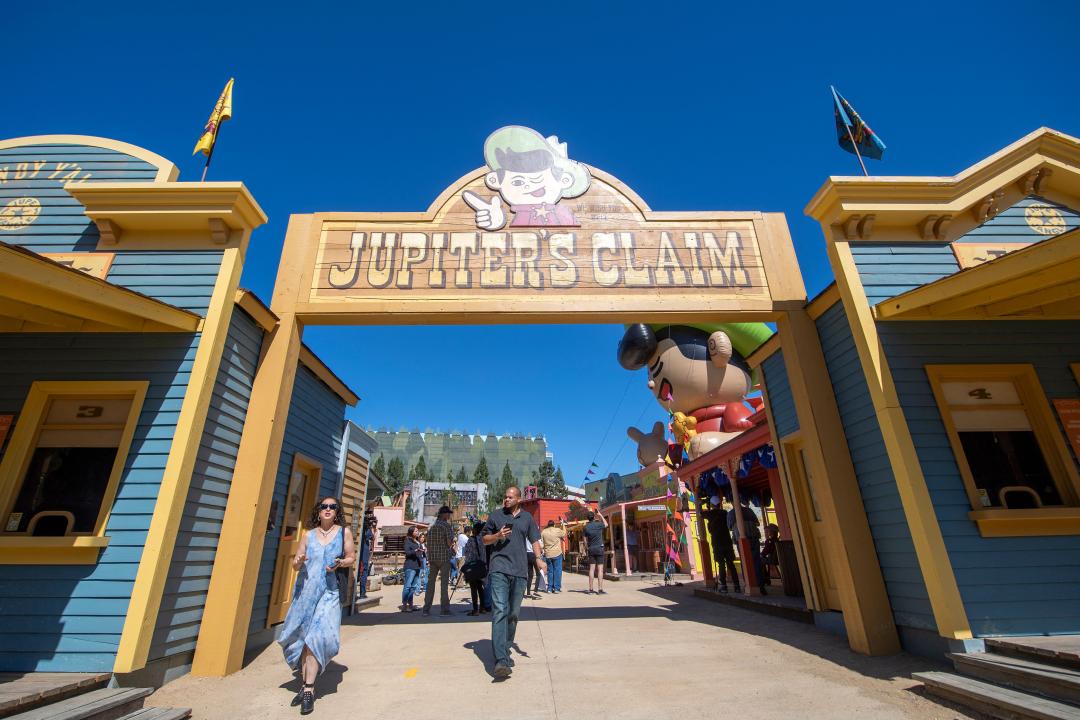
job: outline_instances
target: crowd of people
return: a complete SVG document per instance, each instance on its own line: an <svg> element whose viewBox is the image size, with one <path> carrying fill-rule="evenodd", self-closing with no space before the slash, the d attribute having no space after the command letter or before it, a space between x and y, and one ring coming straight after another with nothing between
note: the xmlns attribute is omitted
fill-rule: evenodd
<svg viewBox="0 0 1080 720"><path fill-rule="evenodd" d="M565 520L547 522L542 532L531 514L521 508L521 489L512 486L505 491L502 504L484 521L456 527L451 526L452 508L440 507L436 521L425 531L409 526L404 543L404 573L400 611L430 615L438 587L441 616L450 615L450 586L457 587L463 579L470 589L471 617L491 612L491 641L495 664L492 673L497 680L510 677L515 662L511 654L523 599L528 596L537 600L541 592L562 593L563 548L567 535ZM298 574L287 616L277 636L287 662L303 682L292 703L303 715L314 711L315 681L340 648L341 598L347 595L350 568L359 556L358 597L365 598L377 525L373 512L366 513L359 529L359 546L345 522L342 502L335 497L324 497L312 510L309 528L299 539L292 564ZM589 571L589 593L604 594L605 534L607 519L590 511L583 532ZM417 596L423 596L422 607L417 607Z"/></svg>
<svg viewBox="0 0 1080 720"><path fill-rule="evenodd" d="M713 496L702 514L707 524L710 536L713 558L717 565L716 588L721 592L728 593L728 575L732 581L734 592L741 592L740 580L735 567L736 548L740 539L738 519L735 506L726 511L719 496ZM778 526L770 523L765 527L764 541L759 517L749 506L748 498L741 497L738 507L750 552L750 558L760 593L766 595L773 575L779 575L778 543L779 537Z"/></svg>

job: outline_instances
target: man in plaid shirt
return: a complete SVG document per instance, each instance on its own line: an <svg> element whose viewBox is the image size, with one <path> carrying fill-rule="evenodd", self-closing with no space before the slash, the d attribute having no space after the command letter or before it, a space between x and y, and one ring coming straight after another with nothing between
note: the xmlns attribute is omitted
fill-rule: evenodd
<svg viewBox="0 0 1080 720"><path fill-rule="evenodd" d="M454 532L448 521L452 513L451 509L445 505L439 508L437 521L427 531L427 540L429 571L422 616L429 616L434 596L436 578L440 579L441 616L451 615L448 591L451 559L455 542Z"/></svg>

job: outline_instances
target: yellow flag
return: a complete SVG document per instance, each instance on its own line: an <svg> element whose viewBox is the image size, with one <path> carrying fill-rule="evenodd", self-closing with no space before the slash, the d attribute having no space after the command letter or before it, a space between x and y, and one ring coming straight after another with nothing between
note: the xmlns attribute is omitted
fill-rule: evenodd
<svg viewBox="0 0 1080 720"><path fill-rule="evenodd" d="M234 79L230 78L214 107L203 132L196 145L192 155L201 152L206 155L210 154L215 144L221 123L232 117L232 107Z"/></svg>

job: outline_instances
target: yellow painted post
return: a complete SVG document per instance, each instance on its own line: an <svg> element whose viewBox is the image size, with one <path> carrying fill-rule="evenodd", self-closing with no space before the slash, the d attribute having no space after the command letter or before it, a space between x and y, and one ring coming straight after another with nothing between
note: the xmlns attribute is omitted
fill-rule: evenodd
<svg viewBox="0 0 1080 720"><path fill-rule="evenodd" d="M164 471L142 556L139 565L114 664L114 673L128 673L145 667L165 585L199 447L234 307L234 299L239 283L251 229L233 232L241 236L235 246L225 248L190 374L191 380L182 402L173 441Z"/></svg>
<svg viewBox="0 0 1080 720"><path fill-rule="evenodd" d="M917 556L940 635L949 639L971 639L972 634L938 521L908 426L901 407L877 328L848 243L828 238L827 248L856 346L858 351Z"/></svg>
<svg viewBox="0 0 1080 720"><path fill-rule="evenodd" d="M221 676L240 670L246 645L268 514L279 465L281 449L301 347L302 329L294 310L299 294L308 247L307 237L312 221L311 215L295 215L290 218L271 307L279 316L279 324L265 341L264 352L255 378L216 555L192 668L193 675Z"/></svg>
<svg viewBox="0 0 1080 720"><path fill-rule="evenodd" d="M868 522L814 321L804 309L787 313L777 324L807 461L811 464L813 477L822 479L814 487L830 539L830 547L823 554L836 578L850 647L858 652L874 655L893 654L901 649Z"/></svg>

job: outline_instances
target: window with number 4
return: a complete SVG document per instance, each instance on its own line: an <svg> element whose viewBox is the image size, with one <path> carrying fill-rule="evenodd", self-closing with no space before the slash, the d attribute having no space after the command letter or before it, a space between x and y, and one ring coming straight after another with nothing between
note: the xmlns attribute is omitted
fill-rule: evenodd
<svg viewBox="0 0 1080 720"><path fill-rule="evenodd" d="M951 366L932 365L926 367L973 509L1013 509L1076 504L1076 496L1069 468L1063 461L1060 435L1032 365Z"/></svg>

